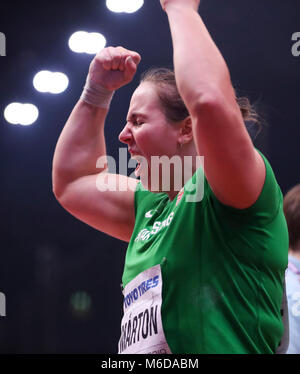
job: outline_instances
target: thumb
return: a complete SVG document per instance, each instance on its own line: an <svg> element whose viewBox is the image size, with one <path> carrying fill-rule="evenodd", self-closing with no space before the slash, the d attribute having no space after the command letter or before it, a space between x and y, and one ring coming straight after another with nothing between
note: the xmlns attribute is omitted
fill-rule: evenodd
<svg viewBox="0 0 300 374"><path fill-rule="evenodd" d="M131 56L128 56L125 61L125 72L126 78L131 79L136 72L137 68L137 65L134 60Z"/></svg>
<svg viewBox="0 0 300 374"><path fill-rule="evenodd" d="M139 54L135 52L136 53L134 53L130 56L134 59L133 60L137 66L141 61L141 57L140 54Z"/></svg>

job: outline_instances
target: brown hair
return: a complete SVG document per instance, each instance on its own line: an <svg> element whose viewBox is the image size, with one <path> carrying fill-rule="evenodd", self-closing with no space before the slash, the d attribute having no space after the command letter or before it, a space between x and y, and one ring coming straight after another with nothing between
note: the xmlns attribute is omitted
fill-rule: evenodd
<svg viewBox="0 0 300 374"><path fill-rule="evenodd" d="M284 198L283 208L287 223L288 227L289 234L290 248L294 250L300 243L300 183L288 191Z"/></svg>
<svg viewBox="0 0 300 374"><path fill-rule="evenodd" d="M176 83L175 74L172 70L165 68L151 68L151 69L143 73L141 77L140 83L146 82L150 82L156 85L159 98L165 113L167 119L171 122L180 122L190 115L179 93ZM245 97L236 98L236 99L241 111L244 121L254 123L258 125L258 131L256 135L260 132L261 126L258 115L250 103L249 99Z"/></svg>

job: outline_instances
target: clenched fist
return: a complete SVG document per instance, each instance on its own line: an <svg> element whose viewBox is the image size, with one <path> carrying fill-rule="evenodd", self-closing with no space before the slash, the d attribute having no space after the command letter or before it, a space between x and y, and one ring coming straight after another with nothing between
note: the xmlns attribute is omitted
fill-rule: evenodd
<svg viewBox="0 0 300 374"><path fill-rule="evenodd" d="M200 0L160 0L161 5L164 10L166 11L169 6L176 6L189 7L197 11L198 11L198 9L200 4Z"/></svg>
<svg viewBox="0 0 300 374"><path fill-rule="evenodd" d="M141 60L141 56L136 52L128 50L122 47L107 47L100 51L91 62L89 72L90 79L94 82L110 90L116 90L132 81L137 69L137 67Z"/></svg>

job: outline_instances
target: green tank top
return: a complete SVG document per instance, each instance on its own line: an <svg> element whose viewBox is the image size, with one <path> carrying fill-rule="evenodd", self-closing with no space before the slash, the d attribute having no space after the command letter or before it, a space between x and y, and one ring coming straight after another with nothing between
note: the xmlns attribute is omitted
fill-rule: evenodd
<svg viewBox="0 0 300 374"><path fill-rule="evenodd" d="M280 342L283 332L283 327L280 312L283 290L284 273L287 266L288 252L288 232L282 208L283 197L272 170L266 158L262 156L266 166L266 177L263 189L257 201L249 208L241 210L224 205L214 195L201 169L196 172L172 202L164 192L156 194L145 190L139 182L135 195L135 204L136 218L133 234L127 250L122 282L124 287L146 270L159 265L162 279L161 304L158 310L161 316L163 332L170 352L175 354L190 353L236 354L241 353L274 353ZM122 326L121 350L138 341L142 346L145 333L154 335L157 330L156 309L149 307L149 311ZM126 298L127 306L147 290L153 290L158 283L158 275L143 282ZM197 185L198 193L200 184L204 185L202 199L192 199L195 195L192 186ZM144 326L150 322L149 329Z"/></svg>

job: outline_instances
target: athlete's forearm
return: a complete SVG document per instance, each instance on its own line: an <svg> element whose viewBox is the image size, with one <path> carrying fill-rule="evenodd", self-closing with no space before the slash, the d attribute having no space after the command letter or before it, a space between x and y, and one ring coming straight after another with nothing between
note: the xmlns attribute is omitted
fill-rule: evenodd
<svg viewBox="0 0 300 374"><path fill-rule="evenodd" d="M174 53L174 65L177 83L179 91L189 110L191 112L201 97L206 94L218 90L227 95L233 93L229 71L225 62L220 52L211 37L205 25L196 10L189 7L179 6L170 4L166 9L172 37Z"/></svg>
<svg viewBox="0 0 300 374"><path fill-rule="evenodd" d="M106 155L106 149L104 135L104 124L107 113L107 109L100 108L91 105L81 100L79 100L72 112L59 138L56 148L53 161L53 188L56 195L60 195L68 184L77 179L84 176L98 173L102 171L96 167L97 159L101 156Z"/></svg>

